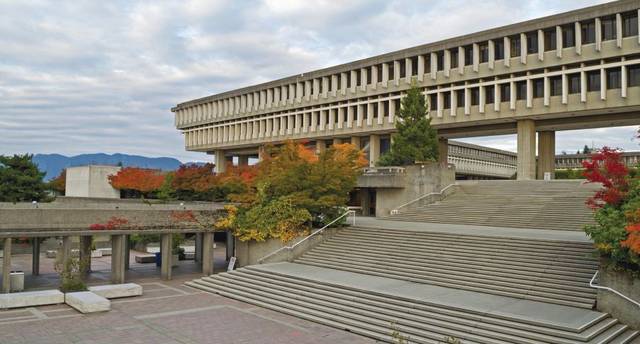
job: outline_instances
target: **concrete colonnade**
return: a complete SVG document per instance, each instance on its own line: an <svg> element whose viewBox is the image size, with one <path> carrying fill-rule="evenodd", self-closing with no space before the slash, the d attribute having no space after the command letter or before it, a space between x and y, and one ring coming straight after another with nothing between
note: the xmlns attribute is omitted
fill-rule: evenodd
<svg viewBox="0 0 640 344"><path fill-rule="evenodd" d="M517 180L527 180L544 179L545 172L550 172L550 179L555 179L555 131L542 131L538 132L537 145L536 144L536 125L534 120L526 119L517 122ZM536 146L538 151L536 166Z"/></svg>

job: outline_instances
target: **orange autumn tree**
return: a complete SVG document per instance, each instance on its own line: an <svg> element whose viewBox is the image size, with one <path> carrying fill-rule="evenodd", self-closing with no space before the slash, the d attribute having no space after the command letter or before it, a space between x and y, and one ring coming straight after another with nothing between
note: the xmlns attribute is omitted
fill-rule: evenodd
<svg viewBox="0 0 640 344"><path fill-rule="evenodd" d="M145 169L134 167L127 167L122 169L116 174L108 177L110 183L114 188L122 190L130 190L149 198L153 197L157 191L158 191L165 179L165 173L159 170Z"/></svg>
<svg viewBox="0 0 640 344"><path fill-rule="evenodd" d="M173 172L171 187L175 191L178 198L182 200L220 201L224 200L225 198L220 189L219 180L213 170L213 164L208 163L202 166L194 164L188 165L181 165L178 170Z"/></svg>
<svg viewBox="0 0 640 344"><path fill-rule="evenodd" d="M349 144L337 145L329 148L317 155L303 144L287 141L280 148L268 147L259 166L259 171L253 180L255 184L255 197L247 197L242 207L238 210L232 223L234 233L242 241L252 240L263 241L268 237L279 238L285 243L298 236L307 234L313 222L319 225L331 222L344 211L344 206L348 200L350 191L356 186L358 176L362 174L361 167L368 165L363 152Z"/></svg>
<svg viewBox="0 0 640 344"><path fill-rule="evenodd" d="M67 170L66 168L61 171L61 172L59 176L49 181L48 184L49 189L58 191L63 192L66 190L66 178Z"/></svg>

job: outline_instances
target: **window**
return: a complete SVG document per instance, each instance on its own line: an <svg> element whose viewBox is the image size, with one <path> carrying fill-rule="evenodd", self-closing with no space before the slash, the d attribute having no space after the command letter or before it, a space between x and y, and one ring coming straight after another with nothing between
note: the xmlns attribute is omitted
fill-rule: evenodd
<svg viewBox="0 0 640 344"><path fill-rule="evenodd" d="M356 73L356 87L360 87L361 85L361 79L362 81L361 74L362 76L361 70L357 70Z"/></svg>
<svg viewBox="0 0 640 344"><path fill-rule="evenodd" d="M463 90L457 90L456 93L457 107L464 107L465 105L465 91Z"/></svg>
<svg viewBox="0 0 640 344"><path fill-rule="evenodd" d="M493 86L486 86L485 89L485 103L488 104L493 104L495 101L495 86L491 85Z"/></svg>
<svg viewBox="0 0 640 344"><path fill-rule="evenodd" d="M534 54L538 53L538 37L537 33L532 33L527 35L527 54Z"/></svg>
<svg viewBox="0 0 640 344"><path fill-rule="evenodd" d="M614 89L621 88L621 68L612 68L606 70L606 77L607 89Z"/></svg>
<svg viewBox="0 0 640 344"><path fill-rule="evenodd" d="M437 71L441 71L444 70L444 52L442 51L437 53Z"/></svg>
<svg viewBox="0 0 640 344"><path fill-rule="evenodd" d="M583 23L581 24L582 34L582 44L588 44L595 43L595 22L586 22L588 23Z"/></svg>
<svg viewBox="0 0 640 344"><path fill-rule="evenodd" d="M533 94L533 98L540 98L544 97L544 79L534 79L533 81L532 79Z"/></svg>
<svg viewBox="0 0 640 344"><path fill-rule="evenodd" d="M430 110L435 111L437 110L437 93L436 95L435 93L430 95L430 99L429 102Z"/></svg>
<svg viewBox="0 0 640 344"><path fill-rule="evenodd" d="M479 105L479 88L477 87L473 88L471 88L470 91L471 104L472 106L476 106Z"/></svg>
<svg viewBox="0 0 640 344"><path fill-rule="evenodd" d="M568 88L569 86L568 93L571 94L580 93L581 91L581 77L580 73L574 73L576 74L572 74L568 75Z"/></svg>
<svg viewBox="0 0 640 344"><path fill-rule="evenodd" d="M552 30L546 31L544 35L544 39L545 51L557 50L557 43L556 30L554 29Z"/></svg>
<svg viewBox="0 0 640 344"><path fill-rule="evenodd" d="M412 64L411 75L418 75L418 57L416 56L417 57L412 57L411 60Z"/></svg>
<svg viewBox="0 0 640 344"><path fill-rule="evenodd" d="M604 41L616 39L617 35L616 28L616 23L614 18L613 18L602 19L601 24L602 40Z"/></svg>
<svg viewBox="0 0 640 344"><path fill-rule="evenodd" d="M518 37L514 37L510 38L510 43L511 53L510 55L513 59L513 57L517 57L521 55L521 41L519 35Z"/></svg>
<svg viewBox="0 0 640 344"><path fill-rule="evenodd" d="M450 109L451 107L451 92L443 92L443 109Z"/></svg>
<svg viewBox="0 0 640 344"><path fill-rule="evenodd" d="M400 74L400 78L405 78L407 74L406 73L406 64L405 60L401 60L400 62L399 60L399 65L400 71L399 69ZM359 77L358 75L359 79L360 79L360 74ZM359 84L358 86L360 86Z"/></svg>
<svg viewBox="0 0 640 344"><path fill-rule="evenodd" d="M500 39L495 41L495 60L503 60L505 55L504 52L504 40Z"/></svg>
<svg viewBox="0 0 640 344"><path fill-rule="evenodd" d="M471 45L464 47L465 53L465 57L464 62L465 60L465 66L472 65L473 63L473 46Z"/></svg>
<svg viewBox="0 0 640 344"><path fill-rule="evenodd" d="M500 86L500 93L501 101L504 102L510 101L511 90L510 89L510 83L506 83L501 85Z"/></svg>
<svg viewBox="0 0 640 344"><path fill-rule="evenodd" d="M527 85L526 81L518 81L520 82L516 82L516 100L522 100L526 99L527 89Z"/></svg>
<svg viewBox="0 0 640 344"><path fill-rule="evenodd" d="M551 87L550 91L550 95L553 96L557 96L562 95L562 77L560 76L550 77L550 87Z"/></svg>
<svg viewBox="0 0 640 344"><path fill-rule="evenodd" d="M587 91L591 92L592 91L599 91L601 87L600 78L600 71L590 71L592 72L587 72Z"/></svg>
<svg viewBox="0 0 640 344"><path fill-rule="evenodd" d="M431 71L431 61L430 54L426 54L428 55L425 55L425 73L430 73Z"/></svg>
<svg viewBox="0 0 640 344"><path fill-rule="evenodd" d="M633 13L623 15L623 21L622 25L623 31L623 37L637 36L638 34L638 16L637 12L631 12Z"/></svg>
<svg viewBox="0 0 640 344"><path fill-rule="evenodd" d="M628 85L629 87L640 86L640 65L634 65L628 67Z"/></svg>
<svg viewBox="0 0 640 344"><path fill-rule="evenodd" d="M571 26L567 26L562 28L563 42L563 47L565 48L570 47L574 47L575 45L575 32L574 27L572 24Z"/></svg>
<svg viewBox="0 0 640 344"><path fill-rule="evenodd" d="M451 68L458 68L459 53L457 48L451 50Z"/></svg>
<svg viewBox="0 0 640 344"><path fill-rule="evenodd" d="M484 42L486 43L479 44L479 63L484 63L488 62L489 58L489 52L488 43Z"/></svg>

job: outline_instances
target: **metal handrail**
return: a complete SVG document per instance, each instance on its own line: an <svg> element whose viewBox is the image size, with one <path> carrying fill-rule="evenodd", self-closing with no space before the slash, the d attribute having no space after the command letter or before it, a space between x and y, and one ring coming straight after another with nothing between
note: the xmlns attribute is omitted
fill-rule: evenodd
<svg viewBox="0 0 640 344"><path fill-rule="evenodd" d="M442 195L443 192L453 186L457 186L459 185L456 181L456 183L451 184L446 187L439 192L433 192L422 196L407 203L403 204L392 210L392 214L394 214L398 212L398 210L408 205L421 200L427 197L434 195Z"/></svg>
<svg viewBox="0 0 640 344"><path fill-rule="evenodd" d="M609 287L598 286L593 284L594 281L599 271L596 271L596 272L592 278L589 283L590 287L607 290L612 292L633 303L639 307L640 307L640 303L639 303L619 292Z"/></svg>
<svg viewBox="0 0 640 344"><path fill-rule="evenodd" d="M350 210L323 227L317 230L308 236L291 246L285 246L269 254L258 260L259 263L261 263L269 257L277 254L281 251L287 249L292 250L298 245L305 241L311 237L321 232L336 222L349 214L353 214L353 224L355 227L355 211Z"/></svg>

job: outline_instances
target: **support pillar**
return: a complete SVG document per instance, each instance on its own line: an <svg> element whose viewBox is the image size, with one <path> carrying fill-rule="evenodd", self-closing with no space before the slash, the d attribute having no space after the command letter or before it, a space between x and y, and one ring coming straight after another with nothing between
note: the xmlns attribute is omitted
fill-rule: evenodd
<svg viewBox="0 0 640 344"><path fill-rule="evenodd" d="M321 152L325 151L327 146L326 147L326 142L323 140L316 140L316 154L320 154Z"/></svg>
<svg viewBox="0 0 640 344"><path fill-rule="evenodd" d="M204 233L200 232L195 234L195 255L194 259L195 263L202 263L202 255L203 245L202 247L203 234Z"/></svg>
<svg viewBox="0 0 640 344"><path fill-rule="evenodd" d="M361 200L362 214L363 216L367 216L371 215L369 207L370 209L369 199L370 195L369 190L370 189L364 188L360 190L361 192Z"/></svg>
<svg viewBox="0 0 640 344"><path fill-rule="evenodd" d="M238 166L245 166L249 165L249 156L247 155L239 155L238 158Z"/></svg>
<svg viewBox="0 0 640 344"><path fill-rule="evenodd" d="M124 268L125 270L129 270L130 266L130 235L124 235Z"/></svg>
<svg viewBox="0 0 640 344"><path fill-rule="evenodd" d="M334 147L336 145L342 144L342 139L338 138L333 138L333 143Z"/></svg>
<svg viewBox="0 0 640 344"><path fill-rule="evenodd" d="M538 179L543 180L545 172L550 172L551 179L555 179L555 131L543 131L538 133Z"/></svg>
<svg viewBox="0 0 640 344"><path fill-rule="evenodd" d="M5 238L3 245L3 264L2 287L2 293L10 293L11 281L10 277L11 269L11 250L12 238Z"/></svg>
<svg viewBox="0 0 640 344"><path fill-rule="evenodd" d="M438 149L439 157L438 159L439 163L443 163L444 164L448 163L448 139L444 139L440 138L438 142L439 144Z"/></svg>
<svg viewBox="0 0 640 344"><path fill-rule="evenodd" d="M215 165L216 171L217 173L221 173L225 171L226 169L227 160L225 155L224 150L216 150L214 154L215 154Z"/></svg>
<svg viewBox="0 0 640 344"><path fill-rule="evenodd" d="M35 276L39 276L40 253L40 239L39 237L35 237L33 238L32 251L32 275Z"/></svg>
<svg viewBox="0 0 640 344"><path fill-rule="evenodd" d="M71 238L69 236L65 236L63 237L62 238L62 245L59 251L59 255L57 259L63 267L64 266L69 257L70 251L71 242Z"/></svg>
<svg viewBox="0 0 640 344"><path fill-rule="evenodd" d="M524 120L517 121L517 180L534 180L536 176L536 151L536 138L535 123L533 120L528 119Z"/></svg>
<svg viewBox="0 0 640 344"><path fill-rule="evenodd" d="M380 136L378 135L370 135L369 161L369 165L370 167L374 167L377 162L380 158Z"/></svg>
<svg viewBox="0 0 640 344"><path fill-rule="evenodd" d="M265 154L265 147L263 146L259 146L258 149L258 159L260 163L263 159L263 154Z"/></svg>
<svg viewBox="0 0 640 344"><path fill-rule="evenodd" d="M87 261L84 271L86 273L91 273L91 248L92 236L80 236L80 241L79 258L81 262Z"/></svg>
<svg viewBox="0 0 640 344"><path fill-rule="evenodd" d="M110 279L112 283L116 284L120 284L125 283L125 235L111 235L112 246L111 267L111 275Z"/></svg>
<svg viewBox="0 0 640 344"><path fill-rule="evenodd" d="M352 137L351 140L351 144L355 146L355 148L360 149L361 149L361 141L360 137Z"/></svg>
<svg viewBox="0 0 640 344"><path fill-rule="evenodd" d="M161 276L162 280L171 280L172 276L171 277L172 267L172 236L170 233L161 234Z"/></svg>
<svg viewBox="0 0 640 344"><path fill-rule="evenodd" d="M202 255L203 275L208 276L213 275L213 244L214 246L213 232L204 232L202 238Z"/></svg>
<svg viewBox="0 0 640 344"><path fill-rule="evenodd" d="M226 259L228 262L231 258L231 257L235 256L235 236L233 235L233 231L229 230L227 231L226 242Z"/></svg>

